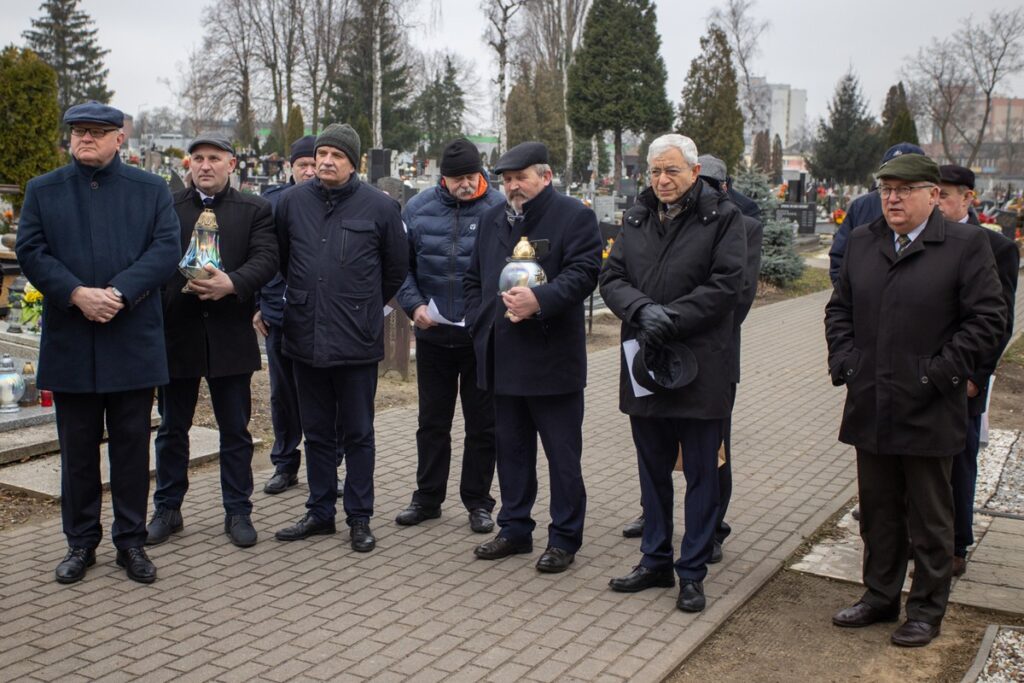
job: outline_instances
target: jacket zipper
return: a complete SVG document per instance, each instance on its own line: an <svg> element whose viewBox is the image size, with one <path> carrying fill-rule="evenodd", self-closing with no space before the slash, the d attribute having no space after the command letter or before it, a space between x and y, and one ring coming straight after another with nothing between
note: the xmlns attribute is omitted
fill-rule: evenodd
<svg viewBox="0 0 1024 683"><path fill-rule="evenodd" d="M454 284L457 279L456 270L456 251L457 239L459 232L459 209L460 205L457 200L454 215L454 221L450 252L450 266L448 282L449 288L449 294L448 309L445 313L449 320L453 320L454 308Z"/></svg>

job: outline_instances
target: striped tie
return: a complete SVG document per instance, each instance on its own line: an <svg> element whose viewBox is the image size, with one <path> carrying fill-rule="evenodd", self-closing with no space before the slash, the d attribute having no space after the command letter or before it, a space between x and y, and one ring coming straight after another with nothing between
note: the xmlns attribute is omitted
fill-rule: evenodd
<svg viewBox="0 0 1024 683"><path fill-rule="evenodd" d="M911 244L911 240L908 235L904 234L899 234L896 239L897 241L896 255L900 256L909 244Z"/></svg>

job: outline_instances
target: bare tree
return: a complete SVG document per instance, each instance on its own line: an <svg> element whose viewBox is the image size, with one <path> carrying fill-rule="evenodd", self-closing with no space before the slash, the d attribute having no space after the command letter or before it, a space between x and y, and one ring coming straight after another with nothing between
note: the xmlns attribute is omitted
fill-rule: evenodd
<svg viewBox="0 0 1024 683"><path fill-rule="evenodd" d="M172 86L184 116L182 127L188 135L194 137L203 130L209 128L221 118L224 112L224 102L216 88L211 88L209 84L217 82L220 77L211 69L213 65L201 48L193 46L188 50L184 61L177 63L178 76L176 83Z"/></svg>
<svg viewBox="0 0 1024 683"><path fill-rule="evenodd" d="M326 105L330 84L335 80L342 57L350 12L350 0L304 0L300 18L300 43L310 100L312 131L317 132L320 127L322 113Z"/></svg>
<svg viewBox="0 0 1024 683"><path fill-rule="evenodd" d="M258 56L270 82L273 100L275 133L283 145L284 123L286 112L290 112L294 102L294 74L300 55L302 3L298 0L246 0L258 48Z"/></svg>
<svg viewBox="0 0 1024 683"><path fill-rule="evenodd" d="M750 11L757 0L727 0L724 8L719 7L712 10L707 23L718 26L728 37L733 56L742 84L743 108L748 130L753 131L767 128L767 110L768 98L765 89L754 87L752 70L754 60L759 52L759 41L771 24L768 20L756 20Z"/></svg>
<svg viewBox="0 0 1024 683"><path fill-rule="evenodd" d="M977 127L973 105L975 92L965 64L958 56L963 47L950 38L932 44L928 49L922 48L904 71L909 80L910 90L909 104L918 116L923 116L938 134L945 158L953 164L960 161L954 145L966 131Z"/></svg>
<svg viewBox="0 0 1024 683"><path fill-rule="evenodd" d="M529 0L483 0L481 7L489 23L484 35L486 42L496 53L498 60L498 72L496 80L498 91L497 125L498 131L498 149L500 154L505 151L508 137L506 116L507 78L509 59L509 41L512 36L513 27L513 18Z"/></svg>

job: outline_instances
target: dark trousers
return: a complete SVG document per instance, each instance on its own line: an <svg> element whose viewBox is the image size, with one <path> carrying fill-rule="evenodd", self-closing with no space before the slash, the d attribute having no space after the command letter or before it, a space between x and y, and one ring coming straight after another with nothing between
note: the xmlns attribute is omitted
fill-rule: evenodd
<svg viewBox="0 0 1024 683"><path fill-rule="evenodd" d="M501 536L517 541L530 539L536 524L531 515L537 494L537 439L538 433L547 458L551 491L550 496L551 523L548 529L548 545L574 553L581 547L586 509L586 494L581 467L582 447L583 391L566 394L543 396L494 396L497 470L502 505L497 518Z"/></svg>
<svg viewBox="0 0 1024 683"><path fill-rule="evenodd" d="M630 417L631 429L638 456L641 496L645 517L641 547L643 554L641 564L649 569L662 570L672 565L673 507L673 488L672 473L681 446L686 489L684 501L685 528L675 569L680 579L702 581L706 575L715 536L715 523L718 518L719 496L718 450L722 439L722 420Z"/></svg>
<svg viewBox="0 0 1024 683"><path fill-rule="evenodd" d="M719 510L715 527L715 541L720 544L724 542L731 532L731 526L725 522L725 518L731 498L732 489L731 454L731 434L732 412L735 402L737 384L733 383L731 387L730 412L728 416L722 420L722 433L725 461L718 469L719 485Z"/></svg>
<svg viewBox="0 0 1024 683"><path fill-rule="evenodd" d="M252 468L253 442L248 429L251 413L251 373L206 379L220 436L219 462L223 505L227 514L250 514L252 509L250 498L253 490ZM156 436L156 489L153 500L155 508L180 509L188 488L189 436L198 399L200 378L172 378L169 384L158 389L158 405L162 420Z"/></svg>
<svg viewBox="0 0 1024 683"><path fill-rule="evenodd" d="M58 437L61 450L61 506L63 527L69 546L95 548L102 537L101 514L102 490L100 468L100 450L105 422L108 433L108 456L110 468L110 484L114 518L111 535L115 548L122 549L142 546L146 538L146 509L149 486L149 453L150 421L153 399L153 387L139 390L101 394L56 392L54 396Z"/></svg>
<svg viewBox="0 0 1024 683"><path fill-rule="evenodd" d="M460 497L467 510L482 508L491 511L496 503L490 493L495 467L494 409L490 392L477 388L475 352L472 346L446 347L417 339L416 358L419 404L418 429L416 435L418 456L417 489L413 496L413 502L428 508L438 508L445 499L451 460L451 432L457 398L460 394L465 430L460 487Z"/></svg>
<svg viewBox="0 0 1024 683"><path fill-rule="evenodd" d="M951 480L954 509L954 554L962 558L966 557L968 547L974 543L973 528L973 517L977 469L977 460L980 443L981 416L968 417L966 446L964 450L953 458Z"/></svg>
<svg viewBox="0 0 1024 683"><path fill-rule="evenodd" d="M907 618L938 625L944 616L950 590L953 548L953 504L950 476L953 457L937 457L879 454L857 449L858 481L861 535L864 542L863 580L867 590L862 600L876 609L886 610L898 606L908 564L908 544L912 543L915 571L906 605Z"/></svg>
<svg viewBox="0 0 1024 683"><path fill-rule="evenodd" d="M283 330L280 325L266 323L268 330L265 345L270 386L270 402L274 441L270 454L270 458L275 467L276 471L296 474L300 468L301 460L300 446L303 435L297 392L293 371L292 359L284 355L282 351ZM343 439L339 437L339 448L337 456L337 466L341 465L344 453L341 447Z"/></svg>
<svg viewBox="0 0 1024 683"><path fill-rule="evenodd" d="M343 434L346 472L343 501L347 524L357 520L368 520L373 514L374 493L373 478L375 457L374 400L377 384L377 363L319 368L293 360L293 369L298 391L300 412L306 439L306 464L309 495L306 506L312 516L321 521L333 520L336 516L338 435Z"/></svg>

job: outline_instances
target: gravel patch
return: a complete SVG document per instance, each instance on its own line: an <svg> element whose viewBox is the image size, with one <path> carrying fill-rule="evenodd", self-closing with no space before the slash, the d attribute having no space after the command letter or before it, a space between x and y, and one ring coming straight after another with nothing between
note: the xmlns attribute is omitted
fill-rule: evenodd
<svg viewBox="0 0 1024 683"><path fill-rule="evenodd" d="M998 481L992 494L981 506L976 502L976 507L983 507L987 511L1024 515L1024 445L1019 437L1014 443L1005 459ZM979 481L981 475L979 470Z"/></svg>
<svg viewBox="0 0 1024 683"><path fill-rule="evenodd" d="M1020 629L1001 627L997 634L982 672L977 679L977 683L1018 683L1024 680L1024 630Z"/></svg>

